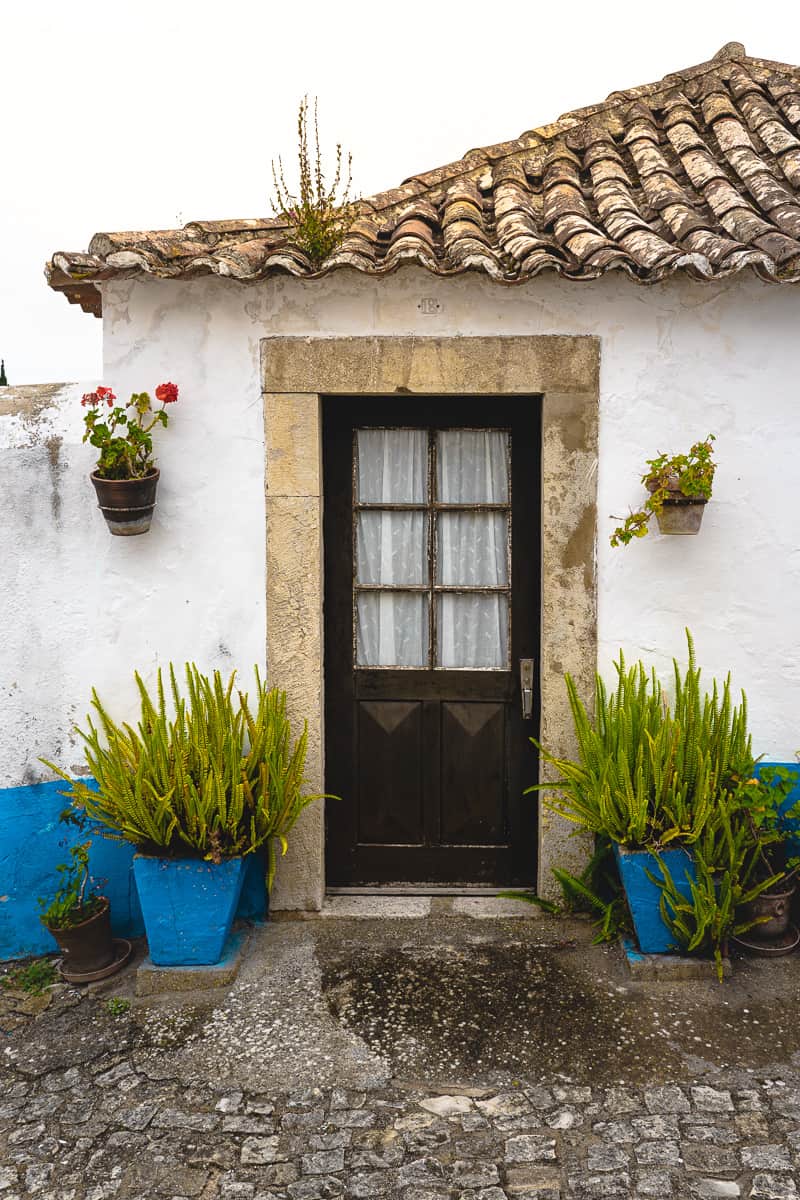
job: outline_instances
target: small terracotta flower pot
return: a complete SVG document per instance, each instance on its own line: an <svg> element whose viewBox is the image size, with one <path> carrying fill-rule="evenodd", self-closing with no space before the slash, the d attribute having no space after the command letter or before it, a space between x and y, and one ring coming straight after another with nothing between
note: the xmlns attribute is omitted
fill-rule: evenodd
<svg viewBox="0 0 800 1200"><path fill-rule="evenodd" d="M130 536L144 533L149 530L156 501L156 491L161 471L155 469L142 479L104 479L93 471L90 476L97 495L98 503L111 533L120 536Z"/></svg>
<svg viewBox="0 0 800 1200"><path fill-rule="evenodd" d="M71 972L82 974L97 971L109 965L114 959L114 947L110 919L110 905L107 899L103 898L103 907L92 916L79 924L60 929L47 926L49 931L59 945L64 957L64 966Z"/></svg>

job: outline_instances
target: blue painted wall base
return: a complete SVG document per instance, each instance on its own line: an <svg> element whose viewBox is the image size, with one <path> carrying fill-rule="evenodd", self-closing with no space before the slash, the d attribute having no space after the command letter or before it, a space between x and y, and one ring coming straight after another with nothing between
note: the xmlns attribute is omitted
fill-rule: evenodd
<svg viewBox="0 0 800 1200"><path fill-rule="evenodd" d="M68 786L61 782L49 782L20 788L0 789L0 960L56 952L58 946L39 920L37 897L52 898L57 884L56 866L68 860L70 846L88 839L90 834L59 822L59 814L68 804L61 792ZM128 938L142 936L144 929L131 869L133 847L94 836L90 857L90 870L96 880L105 880L103 891L111 901L112 923L115 935Z"/></svg>
<svg viewBox="0 0 800 1200"><path fill-rule="evenodd" d="M57 883L56 867L67 860L70 846L88 838L89 834L59 822L59 814L68 804L62 793L68 786L56 781L21 787L0 789L0 961L57 952L56 943L39 921L38 896L51 898ZM128 938L144 936L144 926L132 869L134 847L96 835L92 839L90 866L92 874L97 880L105 880L103 891L111 900L112 924L115 936ZM256 922L265 921L267 913L266 855L259 851L245 858L246 870L236 917Z"/></svg>

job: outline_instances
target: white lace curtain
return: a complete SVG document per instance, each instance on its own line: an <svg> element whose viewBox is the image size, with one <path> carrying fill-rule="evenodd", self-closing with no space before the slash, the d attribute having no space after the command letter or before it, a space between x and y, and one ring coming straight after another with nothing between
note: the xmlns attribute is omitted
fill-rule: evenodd
<svg viewBox="0 0 800 1200"><path fill-rule="evenodd" d="M436 584L455 587L491 587L508 585L508 512L387 511L379 509L358 512L356 531L357 582L362 586L380 584L431 588L429 538L436 540ZM429 603L437 603L435 666L507 668L508 595L452 591L434 595L425 591L359 592L357 600L357 660L360 666L429 666ZM358 500L365 504L431 504L428 493L428 432L424 430L375 430L358 430ZM507 434L500 431L455 430L436 433L436 500L443 504L508 503Z"/></svg>

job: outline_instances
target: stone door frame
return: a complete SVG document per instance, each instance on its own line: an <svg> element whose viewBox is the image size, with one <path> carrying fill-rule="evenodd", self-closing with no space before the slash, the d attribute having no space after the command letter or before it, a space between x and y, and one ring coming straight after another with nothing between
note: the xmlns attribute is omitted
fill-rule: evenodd
<svg viewBox="0 0 800 1200"><path fill-rule="evenodd" d="M598 445L600 342L589 336L428 337L388 336L316 338L278 335L261 339L261 375L265 426L267 670L270 684L286 689L292 723L308 723L307 777L310 791L324 791L322 495L321 397L428 395L529 395L542 397L542 539L541 656L538 685L541 697L540 741L559 757L574 754L574 736L563 676L569 671L583 695L592 696L597 659L596 590L596 476ZM287 854L280 863L270 904L274 910L320 910L324 897L324 810L322 801L307 808L292 833ZM585 847L577 838L569 842L566 822L539 809L538 891L544 895L552 894L552 865L576 869L584 859Z"/></svg>

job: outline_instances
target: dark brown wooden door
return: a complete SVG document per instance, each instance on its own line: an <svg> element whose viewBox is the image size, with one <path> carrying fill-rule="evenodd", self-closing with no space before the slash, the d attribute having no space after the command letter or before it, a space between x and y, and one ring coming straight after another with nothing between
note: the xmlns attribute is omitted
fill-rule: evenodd
<svg viewBox="0 0 800 1200"><path fill-rule="evenodd" d="M537 757L528 739L539 731L536 687L531 718L522 719L520 659L538 660L540 531L540 401L538 397L333 398L324 400L323 439L324 486L326 790L342 798L327 802L327 878L329 886L399 884L420 886L525 885L535 881L536 804L522 789L537 781Z"/></svg>

